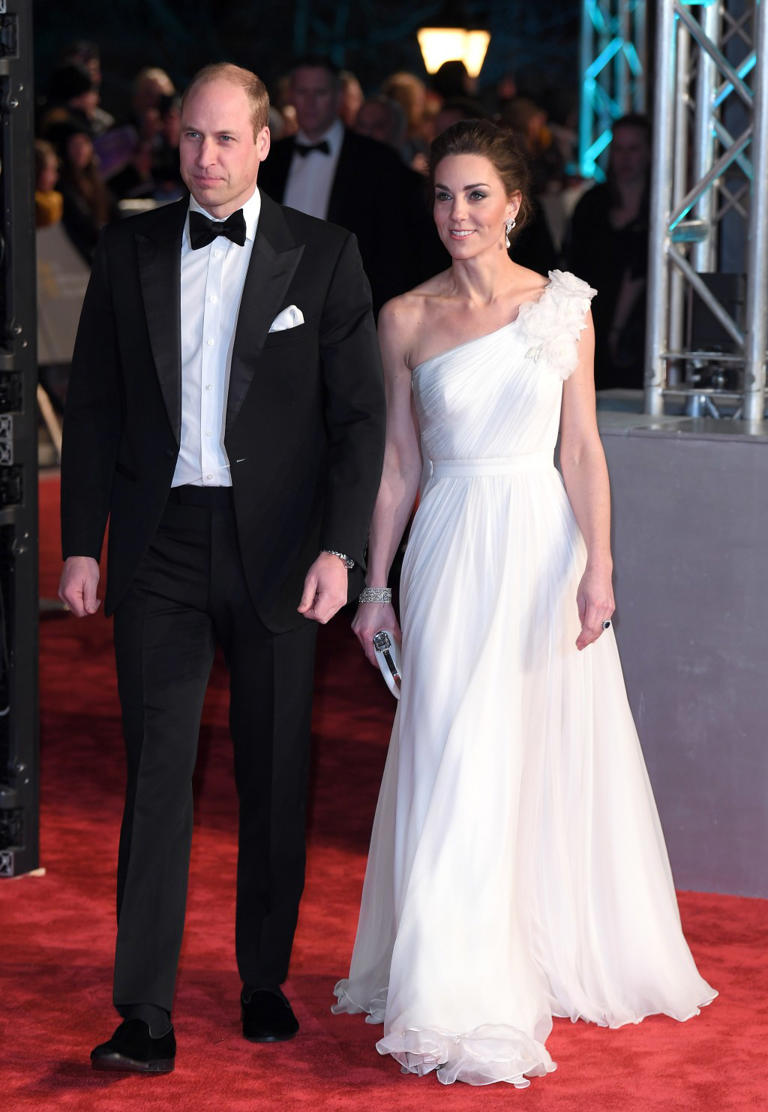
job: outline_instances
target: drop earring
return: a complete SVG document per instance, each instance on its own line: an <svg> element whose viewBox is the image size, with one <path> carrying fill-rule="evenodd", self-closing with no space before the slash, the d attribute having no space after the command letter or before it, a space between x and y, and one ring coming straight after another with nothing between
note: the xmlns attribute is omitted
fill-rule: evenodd
<svg viewBox="0 0 768 1112"><path fill-rule="evenodd" d="M516 220L513 216L505 222L505 243L507 249L511 246L509 237L510 231L514 229L516 225Z"/></svg>

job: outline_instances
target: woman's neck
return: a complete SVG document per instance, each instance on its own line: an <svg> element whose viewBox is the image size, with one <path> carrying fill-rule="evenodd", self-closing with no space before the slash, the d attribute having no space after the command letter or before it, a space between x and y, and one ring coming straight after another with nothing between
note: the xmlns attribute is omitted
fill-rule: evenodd
<svg viewBox="0 0 768 1112"><path fill-rule="evenodd" d="M453 295L473 305L489 305L509 290L514 274L515 266L501 245L497 251L487 252L472 259L460 260L454 259L449 273Z"/></svg>

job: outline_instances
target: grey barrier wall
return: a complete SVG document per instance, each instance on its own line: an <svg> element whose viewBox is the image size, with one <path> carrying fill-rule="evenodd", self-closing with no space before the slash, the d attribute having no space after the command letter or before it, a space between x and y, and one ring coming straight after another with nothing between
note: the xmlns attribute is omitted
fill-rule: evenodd
<svg viewBox="0 0 768 1112"><path fill-rule="evenodd" d="M746 435L742 423L600 412L599 425L611 475L616 599L616 630L629 695L664 828L677 888L768 898L768 435Z"/></svg>

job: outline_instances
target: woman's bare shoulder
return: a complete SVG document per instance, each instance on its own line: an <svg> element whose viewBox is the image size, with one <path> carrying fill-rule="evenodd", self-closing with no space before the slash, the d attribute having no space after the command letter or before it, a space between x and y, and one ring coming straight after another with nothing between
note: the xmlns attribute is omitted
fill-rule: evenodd
<svg viewBox="0 0 768 1112"><path fill-rule="evenodd" d="M514 281L520 301L525 300L530 297L535 298L537 294L541 293L550 285L551 279L534 270L515 264Z"/></svg>
<svg viewBox="0 0 768 1112"><path fill-rule="evenodd" d="M433 308L436 301L442 296L445 285L445 278L443 274L438 274L411 290L388 301L382 308L379 315L379 330L384 336L404 341L406 346L413 335L422 327Z"/></svg>

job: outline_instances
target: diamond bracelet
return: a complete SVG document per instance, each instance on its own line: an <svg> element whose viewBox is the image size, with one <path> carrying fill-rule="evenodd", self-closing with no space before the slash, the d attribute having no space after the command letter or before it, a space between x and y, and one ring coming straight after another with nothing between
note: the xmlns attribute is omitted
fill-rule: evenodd
<svg viewBox="0 0 768 1112"><path fill-rule="evenodd" d="M361 603L391 603L392 597L392 589L388 587L367 587L360 593L358 601Z"/></svg>

